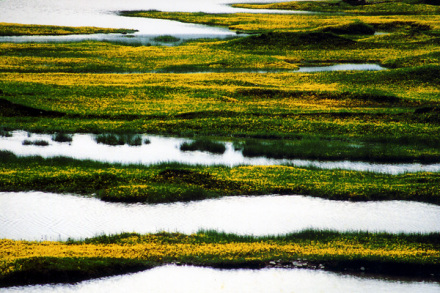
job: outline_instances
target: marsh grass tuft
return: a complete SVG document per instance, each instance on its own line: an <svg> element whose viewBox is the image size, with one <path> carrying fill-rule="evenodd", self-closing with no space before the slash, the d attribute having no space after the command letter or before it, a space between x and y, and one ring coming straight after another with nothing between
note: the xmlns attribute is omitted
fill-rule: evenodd
<svg viewBox="0 0 440 293"><path fill-rule="evenodd" d="M198 139L194 141L189 143L186 142L181 145L180 148L181 151L204 151L216 154L223 154L226 150L226 148L224 144L219 142L215 142L207 139Z"/></svg>
<svg viewBox="0 0 440 293"><path fill-rule="evenodd" d="M73 138L71 134L67 134L62 132L57 132L59 133L55 133L52 137L52 140L58 142L72 142Z"/></svg>
<svg viewBox="0 0 440 293"><path fill-rule="evenodd" d="M50 143L44 140L37 140L33 141L29 140L24 140L22 144L26 146L32 145L39 146L48 146L49 144Z"/></svg>

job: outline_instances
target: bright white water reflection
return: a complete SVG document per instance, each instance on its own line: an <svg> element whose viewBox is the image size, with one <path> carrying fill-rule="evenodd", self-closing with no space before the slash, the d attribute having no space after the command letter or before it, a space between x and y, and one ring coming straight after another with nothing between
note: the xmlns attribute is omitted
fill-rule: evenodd
<svg viewBox="0 0 440 293"><path fill-rule="evenodd" d="M330 272L299 269L276 269L276 268L257 270L242 269L238 270L222 270L200 267L168 265L141 272L127 275L110 277L94 280L85 281L77 284L33 286L7 288L2 292L24 292L28 293L47 292L60 292L64 293L77 292L168 292L192 293L197 292L240 292L244 293L273 292L314 292L338 293L345 292L367 293L376 292L399 293L436 293L440 291L439 283L414 281L392 280L344 275Z"/></svg>
<svg viewBox="0 0 440 293"><path fill-rule="evenodd" d="M381 65L373 64L341 64L337 65L328 66L306 67L302 67L296 72L317 72L338 71L347 71L351 70L362 71L376 71L385 70L386 68L379 66Z"/></svg>
<svg viewBox="0 0 440 293"><path fill-rule="evenodd" d="M360 202L333 201L317 198L298 196L265 196L251 197L239 196L185 203L159 204L155 205L108 203L93 198L37 192L19 193L2 192L0 196L0 237L9 239L42 240L65 240L70 237L76 239L95 236L99 234L112 234L124 232L153 233L163 231L190 234L202 230L214 230L243 235L255 235L259 236L285 234L310 228L343 231L380 231L392 233L421 233L440 232L440 206L422 203L403 201Z"/></svg>
<svg viewBox="0 0 440 293"><path fill-rule="evenodd" d="M190 152L180 152L180 145L191 140L188 139L147 135L142 136L143 140L149 139L151 143L138 146L123 145L119 146L111 146L97 143L93 134L75 134L71 143L64 143L52 141L52 136L45 134L29 134L23 131L13 131L11 137L0 137L0 150L10 151L19 156L27 156L38 155L46 158L60 156L69 157L77 159L88 159L105 162L130 164L128 163L136 163L148 165L166 162L178 162L188 164L236 166L241 165L267 165L290 164L301 167L311 166L326 169L340 169L395 174L426 171L431 172L440 172L440 164L376 164L372 163L344 161L328 162L304 160L286 160L270 159L262 157L250 158L244 157L241 151L235 150L231 142L225 142L226 149L225 153L221 155L198 151ZM49 146L23 145L24 140L36 141L41 140L49 142Z"/></svg>
<svg viewBox="0 0 440 293"><path fill-rule="evenodd" d="M293 13L286 11L267 11L240 9L234 9L222 0L163 0L159 1L127 0L123 1L111 0L55 0L1 0L0 5L0 22L52 25L75 26L88 26L135 29L139 31L136 35L140 36L169 34L174 35L198 35L211 36L230 35L234 33L226 29L164 20L127 17L120 16L116 12L124 10L149 10L153 9L163 11L201 12L218 13L250 12L259 13ZM253 2L250 0L242 0L239 2ZM276 2L274 1L264 0L259 2Z"/></svg>

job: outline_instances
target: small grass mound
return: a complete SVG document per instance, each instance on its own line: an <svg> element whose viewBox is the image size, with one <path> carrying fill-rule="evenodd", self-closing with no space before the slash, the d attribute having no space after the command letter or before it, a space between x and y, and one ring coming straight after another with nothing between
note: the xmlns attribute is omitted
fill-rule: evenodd
<svg viewBox="0 0 440 293"><path fill-rule="evenodd" d="M267 33L264 33L258 36L252 36L245 38L230 41L230 44L249 49L253 49L262 47L287 48L303 47L306 46L332 48L342 46L348 46L354 44L355 42L349 39L327 32L271 32Z"/></svg>
<svg viewBox="0 0 440 293"><path fill-rule="evenodd" d="M33 141L29 140L24 140L22 144L26 146L32 145L39 146L48 146L49 144L50 143L44 140L37 140Z"/></svg>
<svg viewBox="0 0 440 293"><path fill-rule="evenodd" d="M360 22L356 22L346 25L339 26L333 27L328 27L324 29L323 28L323 32L327 32L337 34L358 35L372 35L376 32L375 31L373 27L367 24Z"/></svg>
<svg viewBox="0 0 440 293"><path fill-rule="evenodd" d="M127 144L131 146L138 146L142 145L142 140L141 136L137 135L127 134L122 135L112 134L101 134L96 137L97 144L98 143L114 146Z"/></svg>
<svg viewBox="0 0 440 293"><path fill-rule="evenodd" d="M61 113L54 111L49 111L45 110L18 104L9 101L5 99L0 98L0 116L9 117L19 116L42 117L59 117L65 115Z"/></svg>
<svg viewBox="0 0 440 293"><path fill-rule="evenodd" d="M13 267L20 268L4 277L0 277L0 287L54 283L72 283L95 278L136 272L154 267L149 262L131 259L109 258L77 258L37 257L25 259L20 259L14 262Z"/></svg>
<svg viewBox="0 0 440 293"><path fill-rule="evenodd" d="M120 186L103 190L98 193L99 198L104 201L113 202L144 203L159 203L182 202L194 201L216 197L219 196L215 193L197 186L188 186L176 184L157 184L153 183L146 185L134 185Z"/></svg>
<svg viewBox="0 0 440 293"><path fill-rule="evenodd" d="M72 142L73 139L71 134L68 134L60 132L59 133L55 133L52 137L52 140L58 142Z"/></svg>
<svg viewBox="0 0 440 293"><path fill-rule="evenodd" d="M199 139L189 143L185 142L180 146L180 150L183 151L204 151L216 154L222 154L226 151L226 147L223 143L215 142L205 139Z"/></svg>
<svg viewBox="0 0 440 293"><path fill-rule="evenodd" d="M161 36L158 36L152 39L152 40L156 42L167 43L173 43L178 42L182 39L169 35L165 35Z"/></svg>

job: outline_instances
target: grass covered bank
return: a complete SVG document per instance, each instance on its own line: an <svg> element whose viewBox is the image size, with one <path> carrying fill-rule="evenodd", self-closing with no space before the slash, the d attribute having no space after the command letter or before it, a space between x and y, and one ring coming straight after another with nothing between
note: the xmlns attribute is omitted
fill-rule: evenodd
<svg viewBox="0 0 440 293"><path fill-rule="evenodd" d="M120 33L124 34L137 32L136 30L126 29L113 29L109 28L87 27L70 27L62 26L40 25L32 25L12 23L0 23L0 36L27 36L50 35L63 35L86 34L99 34Z"/></svg>
<svg viewBox="0 0 440 293"><path fill-rule="evenodd" d="M436 173L423 172L411 174L391 175L339 170L325 170L310 168L300 168L288 166L253 166L231 167L214 166L210 167L200 166L188 166L180 164L167 164L148 166L110 164L62 158L47 159L37 158L19 158L7 152L2 152L2 170L0 170L0 191L42 191L62 193L94 194L103 200L119 202L141 202L154 203L198 200L228 195L298 194L315 196L329 199L362 201L369 200L408 200L440 204L440 175Z"/></svg>
<svg viewBox="0 0 440 293"><path fill-rule="evenodd" d="M440 275L439 256L439 234L419 235L402 235L363 233L340 233L324 231L306 231L285 236L267 237L240 236L207 231L191 235L162 233L142 235L129 233L111 236L101 236L81 241L53 242L39 242L0 240L0 286L5 286L52 282L68 282L133 271L164 264L174 263L222 268L235 268L292 267L357 272L438 279ZM60 274L63 278L53 279Z"/></svg>

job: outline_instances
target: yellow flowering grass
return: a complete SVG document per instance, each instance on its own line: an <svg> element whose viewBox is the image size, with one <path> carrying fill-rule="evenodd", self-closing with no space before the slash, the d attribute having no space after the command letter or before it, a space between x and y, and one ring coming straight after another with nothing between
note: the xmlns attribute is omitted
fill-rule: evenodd
<svg viewBox="0 0 440 293"><path fill-rule="evenodd" d="M12 23L4 23L0 22L0 36L18 36L53 35L61 35L84 34L111 33L132 33L136 30L126 29L114 29L108 28L86 27L71 27L61 26L39 25L32 25Z"/></svg>
<svg viewBox="0 0 440 293"><path fill-rule="evenodd" d="M0 240L0 283L13 275L25 270L33 263L39 263L39 259L51 259L51 268L66 259L110 259L144 261L157 265L177 262L187 264L219 266L231 265L245 267L251 264L261 267L268 266L274 261L295 266L292 262L299 259L306 267L317 267L338 270L350 268L359 270L361 265L371 272L379 272L389 266L413 269L412 274L419 274L424 271L423 266L431 268L430 273L437 273L440 254L438 244L435 239L438 235L415 236L357 233L341 233L309 231L280 237L243 237L212 232L188 235L163 233L142 235L134 234L125 234L110 236L101 236L83 241L49 242L16 241L5 239ZM46 271L50 269L44 266L39 268ZM125 271L121 265L119 273ZM80 270L85 268L78 267L73 269Z"/></svg>
<svg viewBox="0 0 440 293"><path fill-rule="evenodd" d="M371 200L386 200L395 199L439 203L440 189L440 178L437 173L424 172L411 174L391 175L339 170L319 170L286 166L244 166L231 168L218 166L202 167L179 165L136 166L112 165L95 162L84 162L71 159L12 158L3 161L3 167L0 171L0 191L25 191L36 190L62 193L67 192L87 195L97 193L97 197L110 201L165 202L199 200L205 198L229 195L288 194L312 195L332 199Z"/></svg>

